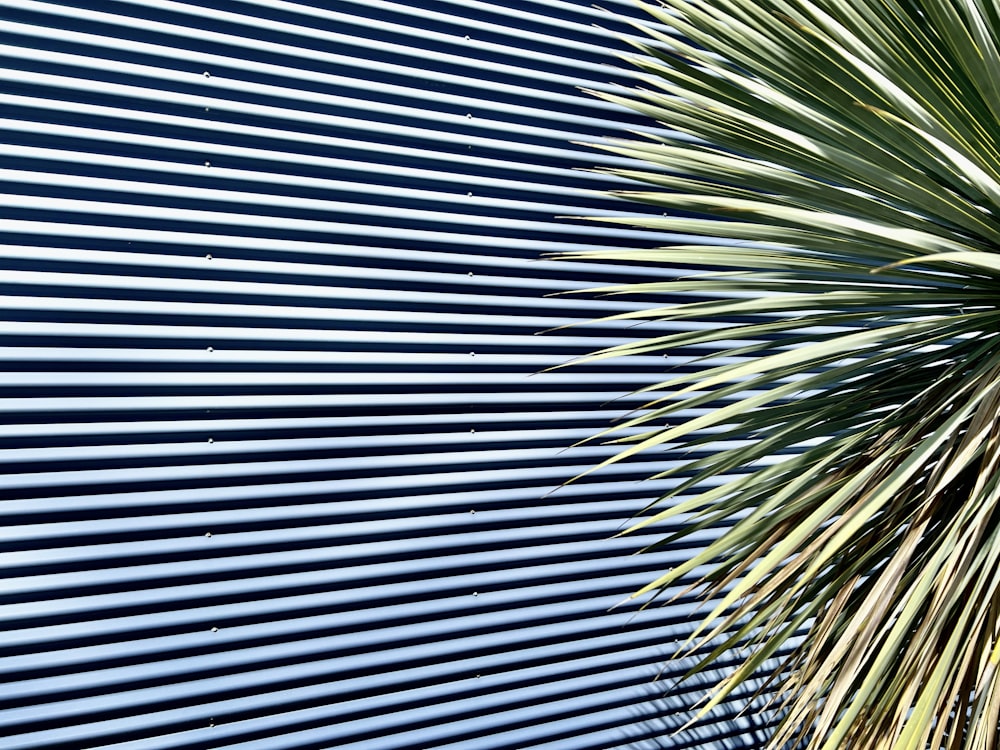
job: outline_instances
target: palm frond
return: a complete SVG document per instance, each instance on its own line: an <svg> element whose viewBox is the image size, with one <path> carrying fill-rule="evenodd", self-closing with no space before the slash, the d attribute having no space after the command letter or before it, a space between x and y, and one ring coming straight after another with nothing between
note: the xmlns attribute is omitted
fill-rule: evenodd
<svg viewBox="0 0 1000 750"><path fill-rule="evenodd" d="M661 336L595 352L588 360L682 349L712 342L737 342L688 371L645 388L651 399L637 414L599 436L625 446L603 466L648 450L724 444L661 475L683 477L629 531L681 518L686 525L673 539L728 519L732 527L690 560L664 573L635 596L665 591L697 568L710 565L700 584L714 606L691 639L692 646L723 638L700 668L732 646L752 644L751 657L717 686L702 711L707 713L807 627L806 636L788 652L772 685L786 716L773 735L772 748L805 737L811 750L994 749L1000 721L1000 170L1000 6L992 0L667 0L648 7L647 43L637 43L640 86L617 94L596 93L659 121L669 131L597 145L643 165L614 172L637 183L621 197L662 208L666 215L598 219L688 236L687 242L657 248L563 254L561 258L610 260L671 268L662 282L604 287L601 294L662 297L664 305L616 317L627 320L714 321L717 327Z"/></svg>

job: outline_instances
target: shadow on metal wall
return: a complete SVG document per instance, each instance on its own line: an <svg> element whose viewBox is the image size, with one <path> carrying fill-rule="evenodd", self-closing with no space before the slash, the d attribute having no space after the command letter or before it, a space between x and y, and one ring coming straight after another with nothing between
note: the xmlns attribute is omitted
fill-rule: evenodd
<svg viewBox="0 0 1000 750"><path fill-rule="evenodd" d="M650 496L639 480L670 459L651 457L609 469L548 496L548 492L608 453L601 445L565 450L636 401L622 397L666 364L655 357L533 374L632 334L608 324L535 335L540 330L630 309L631 302L545 295L614 281L656 278L653 269L537 262L546 251L654 243L655 235L558 220L556 216L640 210L597 193L619 183L578 168L622 161L574 143L649 125L577 91L629 80L615 59L626 26L578 2L213 2L11 2L0 8L2 169L0 484L5 520L0 726L7 748L296 748L612 748L655 735L660 747L723 747L758 730L728 723L733 705L685 736L650 730L679 707L652 700L650 666L689 625L690 601L650 611L635 624L610 607L686 550L631 556L643 540L608 539Z"/></svg>

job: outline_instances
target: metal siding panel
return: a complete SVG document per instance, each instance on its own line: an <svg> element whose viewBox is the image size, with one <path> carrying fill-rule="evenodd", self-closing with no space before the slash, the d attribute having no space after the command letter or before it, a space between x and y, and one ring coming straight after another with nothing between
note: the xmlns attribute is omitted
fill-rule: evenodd
<svg viewBox="0 0 1000 750"><path fill-rule="evenodd" d="M642 358L537 374L540 370L635 334L615 323L536 335L538 331L631 309L631 303L544 295L663 273L647 269L535 261L546 251L654 243L660 235L557 219L556 215L616 215L641 209L595 193L622 183L578 168L625 162L578 144L649 123L576 90L612 87L628 78L612 64L631 28L576 0L366 2L53 2L1 1L2 263L0 494L5 509L0 718L5 748L232 748L267 750L321 748L757 748L761 719L737 716L740 694L686 732L674 736L697 684L664 695L656 668L690 627L690 599L637 614L611 607L687 550L632 557L639 540L608 539L649 496L638 480L669 463L657 456L615 466L550 494L557 485L608 455L607 447L565 448L602 428L611 414L637 401L619 396L680 359Z"/></svg>

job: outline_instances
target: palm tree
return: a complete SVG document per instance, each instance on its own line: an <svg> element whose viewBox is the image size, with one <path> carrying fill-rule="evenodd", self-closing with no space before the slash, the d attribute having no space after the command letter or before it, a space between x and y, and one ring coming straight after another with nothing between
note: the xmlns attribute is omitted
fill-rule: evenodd
<svg viewBox="0 0 1000 750"><path fill-rule="evenodd" d="M667 542L711 525L733 522L718 539L635 595L662 593L703 565L700 589L714 604L689 644L724 641L700 666L735 646L749 647L745 662L714 688L707 712L774 655L786 654L771 686L784 718L772 735L772 748L794 741L821 750L997 748L1000 720L1000 240L1000 4L996 0L666 0L649 11L648 41L636 44L642 86L618 95L596 94L650 116L677 135L636 135L601 147L645 164L614 172L638 183L622 197L663 208L665 215L609 219L692 238L664 247L562 256L662 265L664 281L602 288L601 293L665 299L664 305L615 317L640 321L713 321L717 324L597 351L589 359L661 353L719 341L717 354L648 388L647 406L599 437L619 440L623 449L602 465L657 448L690 457L656 479L673 478L670 488L629 531L670 520L684 524Z"/></svg>

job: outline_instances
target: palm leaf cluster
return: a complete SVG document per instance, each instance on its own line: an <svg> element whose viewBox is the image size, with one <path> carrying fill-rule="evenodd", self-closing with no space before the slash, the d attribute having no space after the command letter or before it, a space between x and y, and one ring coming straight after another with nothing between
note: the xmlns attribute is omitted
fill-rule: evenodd
<svg viewBox="0 0 1000 750"><path fill-rule="evenodd" d="M563 255L692 269L686 276L665 271L663 282L601 288L601 293L663 297L662 306L615 317L640 321L715 321L717 325L641 340L595 353L590 359L682 351L715 342L726 359L708 357L650 387L647 407L608 432L624 446L613 462L658 447L689 458L657 479L672 478L671 489L631 530L683 520L679 537L709 526L732 523L718 539L638 593L661 592L708 565L700 587L714 604L690 644L724 641L703 665L731 647L745 648L746 662L716 686L706 712L775 655L786 654L772 687L785 717L773 735L773 748L796 741L821 750L960 748L994 750L1000 743L1000 275L1000 9L994 0L667 0L653 8L636 58L643 84L620 95L598 94L662 122L673 135L639 135L602 146L646 165L614 172L638 183L623 197L660 207L665 214L609 219L693 238L667 247Z"/></svg>

